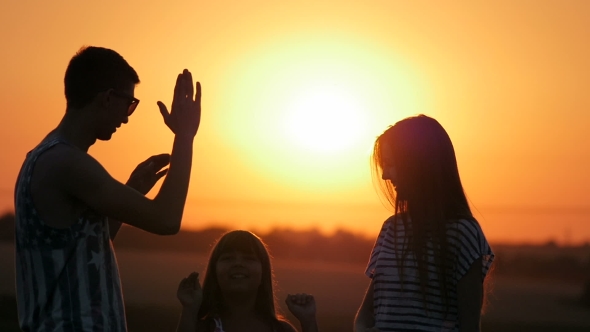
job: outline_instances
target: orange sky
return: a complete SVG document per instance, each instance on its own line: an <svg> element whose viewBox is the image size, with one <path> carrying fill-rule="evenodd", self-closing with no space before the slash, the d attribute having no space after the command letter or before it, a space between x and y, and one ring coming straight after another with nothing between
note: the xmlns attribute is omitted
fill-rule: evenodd
<svg viewBox="0 0 590 332"><path fill-rule="evenodd" d="M118 50L138 72L142 82L135 91L141 103L136 113L109 143L100 142L89 150L116 178L124 182L136 164L151 155L170 151L172 136L162 122L155 103L158 99L170 104L175 75L185 67L203 84L203 121L196 141L194 165L184 225L195 229L217 224L229 227L265 230L276 225L303 228L317 227L328 232L340 226L373 237L389 212L382 206L371 184L368 151L375 136L400 118L421 112L435 117L445 126L454 141L464 186L490 241L590 241L590 145L586 136L590 122L590 42L590 1L497 1L493 3L418 1L209 1L172 1L166 5L134 0L86 4L75 1L36 2L8 1L0 12L0 95L2 103L2 162L0 166L0 211L12 210L12 188L25 153L58 123L65 109L62 80L68 60L81 45L98 45ZM321 113L328 136L305 141L305 121ZM333 143L337 128L349 134ZM338 151L333 144L343 143Z"/></svg>

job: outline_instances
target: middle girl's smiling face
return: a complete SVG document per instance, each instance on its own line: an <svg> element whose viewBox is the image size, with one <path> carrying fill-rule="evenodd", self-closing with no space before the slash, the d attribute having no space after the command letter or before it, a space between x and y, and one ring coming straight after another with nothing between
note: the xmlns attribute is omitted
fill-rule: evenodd
<svg viewBox="0 0 590 332"><path fill-rule="evenodd" d="M233 250L220 255L216 265L216 272L219 285L223 293L248 292L256 292L261 283L262 275L262 265L260 260L254 252L246 252L238 250Z"/></svg>

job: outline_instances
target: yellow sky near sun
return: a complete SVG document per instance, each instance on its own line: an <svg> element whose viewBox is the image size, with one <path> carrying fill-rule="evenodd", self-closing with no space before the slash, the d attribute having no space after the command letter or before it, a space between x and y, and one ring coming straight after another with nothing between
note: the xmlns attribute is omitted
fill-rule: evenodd
<svg viewBox="0 0 590 332"><path fill-rule="evenodd" d="M175 75L186 66L203 85L203 120L195 145L195 158L184 227L200 228L214 224L263 230L273 226L314 227L329 231L339 226L373 236L387 214L371 184L368 153L375 136L400 118L421 112L435 117L445 126L454 142L464 186L491 240L542 241L570 230L575 241L590 239L590 200L586 190L590 185L590 145L585 135L589 124L590 48L588 44L590 3L551 1L502 1L491 3L412 1L300 1L296 2L238 1L148 3L137 1L106 1L90 4L68 1L30 3L10 1L0 10L2 129L0 139L3 143L0 171L0 210L12 210L12 186L25 153L59 122L64 110L62 77L69 58L82 45L100 45L118 50L138 72L142 81L135 93L142 102L128 124L119 130L110 142L99 142L89 151L118 179L124 182L135 165L150 155L170 151L172 136L162 123L155 101L170 102ZM299 135L306 118L330 122L341 129L356 122L345 139L331 141L337 134L317 138L315 147ZM319 136L310 121L305 128ZM336 143L344 144L340 149L329 150Z"/></svg>

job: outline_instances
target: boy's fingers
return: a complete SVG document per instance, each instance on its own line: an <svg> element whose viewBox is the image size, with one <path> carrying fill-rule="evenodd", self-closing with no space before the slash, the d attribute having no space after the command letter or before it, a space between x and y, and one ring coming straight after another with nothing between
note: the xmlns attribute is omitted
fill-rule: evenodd
<svg viewBox="0 0 590 332"><path fill-rule="evenodd" d="M170 158L170 154L166 153L162 154L151 156L148 160L150 161L148 162L152 164L151 168L155 166L159 169L169 164Z"/></svg>
<svg viewBox="0 0 590 332"><path fill-rule="evenodd" d="M182 93L181 89L182 87L183 76L182 73L180 74L178 74L174 90L173 100L178 100L180 97Z"/></svg>
<svg viewBox="0 0 590 332"><path fill-rule="evenodd" d="M200 82L196 82L196 86L195 101L199 103L200 104L202 92L201 91L201 87Z"/></svg>
<svg viewBox="0 0 590 332"><path fill-rule="evenodd" d="M187 90L187 94L191 100L192 100L194 92L193 83L192 73L191 72L187 70L185 73L185 77Z"/></svg>
<svg viewBox="0 0 590 332"><path fill-rule="evenodd" d="M167 174L168 170L169 169L165 169L161 171L157 173L156 174L157 178L159 179Z"/></svg>
<svg viewBox="0 0 590 332"><path fill-rule="evenodd" d="M165 121L166 121L169 115L169 111L168 111L166 106L160 101L158 101L157 104L159 108L159 110L161 114Z"/></svg>

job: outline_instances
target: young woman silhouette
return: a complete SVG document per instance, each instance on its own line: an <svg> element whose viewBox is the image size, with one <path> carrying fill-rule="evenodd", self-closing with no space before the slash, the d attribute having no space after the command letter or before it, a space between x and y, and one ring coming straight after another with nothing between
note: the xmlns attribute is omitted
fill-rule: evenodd
<svg viewBox="0 0 590 332"><path fill-rule="evenodd" d="M394 209L395 214L385 221L372 251L366 272L371 281L355 319L354 331L479 331L484 292L483 281L492 263L494 256L480 226L471 213L460 179L454 149L448 134L436 120L423 115L402 119L386 130L375 142L373 156L374 171L381 176L380 184L383 192Z"/></svg>

